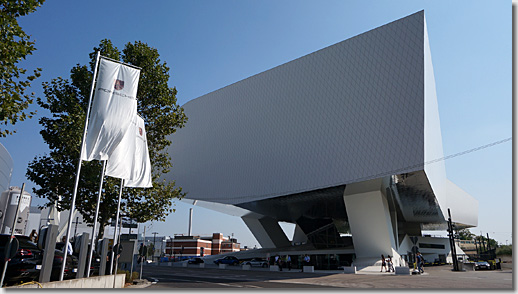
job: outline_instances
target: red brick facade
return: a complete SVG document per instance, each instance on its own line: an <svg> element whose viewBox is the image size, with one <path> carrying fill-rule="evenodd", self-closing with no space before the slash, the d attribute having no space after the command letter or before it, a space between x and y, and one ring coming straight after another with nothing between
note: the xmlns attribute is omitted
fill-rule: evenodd
<svg viewBox="0 0 518 294"><path fill-rule="evenodd" d="M240 243L237 243L237 239L227 238L220 233L214 233L211 237L189 236L175 236L174 239L167 241L166 244L165 254L167 255L179 257L180 256L197 256L216 255L222 253L226 253L240 251Z"/></svg>

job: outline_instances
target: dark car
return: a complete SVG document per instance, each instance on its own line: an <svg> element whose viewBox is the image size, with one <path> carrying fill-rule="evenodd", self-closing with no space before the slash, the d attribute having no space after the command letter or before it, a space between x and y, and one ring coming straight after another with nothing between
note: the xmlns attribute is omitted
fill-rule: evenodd
<svg viewBox="0 0 518 294"><path fill-rule="evenodd" d="M42 261L41 251L36 244L30 241L28 236L16 235L16 239L19 245L16 255L9 261L4 282L5 283L10 285L16 283L38 279L41 267L41 259ZM0 270L2 270L5 263L5 253L10 235L4 234L0 234Z"/></svg>
<svg viewBox="0 0 518 294"><path fill-rule="evenodd" d="M490 264L488 262L484 261L478 261L480 262L475 262L475 270L479 270L483 269L486 270L490 270L491 268Z"/></svg>
<svg viewBox="0 0 518 294"><path fill-rule="evenodd" d="M65 267L64 275L63 279L73 279L76 277L78 268L78 258L73 255L67 254L67 261ZM64 252L56 249L53 262L51 276L51 281L58 281L60 276L62 264L64 257Z"/></svg>
<svg viewBox="0 0 518 294"><path fill-rule="evenodd" d="M8 284L38 280L41 270L44 250L38 248L37 244L31 242L28 236L16 235L16 240L18 241L19 247L17 254L9 261L6 273L5 282ZM54 257L52 266L51 279L53 281L59 280L63 258L64 256L62 251L55 249ZM78 261L76 257L68 255L64 275L64 279L68 279L75 278L77 271L77 267ZM0 234L0 269L3 269L3 267L5 256L5 251L10 235Z"/></svg>
<svg viewBox="0 0 518 294"><path fill-rule="evenodd" d="M239 260L234 256L226 256L226 257L218 259L217 259L213 262L217 265L222 264L234 265L238 265L239 264Z"/></svg>
<svg viewBox="0 0 518 294"><path fill-rule="evenodd" d="M192 258L188 260L188 264L197 264L204 263L204 260L198 257L194 257L196 258Z"/></svg>

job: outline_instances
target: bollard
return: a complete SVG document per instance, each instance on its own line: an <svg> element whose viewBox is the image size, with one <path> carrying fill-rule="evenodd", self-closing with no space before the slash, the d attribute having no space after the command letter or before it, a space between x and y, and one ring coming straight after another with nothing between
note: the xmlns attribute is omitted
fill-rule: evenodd
<svg viewBox="0 0 518 294"><path fill-rule="evenodd" d="M356 271L356 266L344 266L344 273L347 274L356 274L357 270Z"/></svg>
<svg viewBox="0 0 518 294"><path fill-rule="evenodd" d="M395 275L410 275L410 271L409 267L402 266L398 267L396 265L395 270Z"/></svg>

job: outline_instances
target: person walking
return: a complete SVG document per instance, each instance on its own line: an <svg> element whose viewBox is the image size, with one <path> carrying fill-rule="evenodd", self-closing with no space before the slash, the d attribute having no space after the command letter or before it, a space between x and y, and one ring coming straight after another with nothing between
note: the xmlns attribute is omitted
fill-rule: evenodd
<svg viewBox="0 0 518 294"><path fill-rule="evenodd" d="M288 268L289 271L291 271L291 258L288 254L286 257L286 264Z"/></svg>
<svg viewBox="0 0 518 294"><path fill-rule="evenodd" d="M34 243L37 243L38 239L38 234L35 229L33 229L29 236L30 241Z"/></svg>
<svg viewBox="0 0 518 294"><path fill-rule="evenodd" d="M275 260L275 261L279 268L279 271L282 271L282 258L278 255L276 255Z"/></svg>
<svg viewBox="0 0 518 294"><path fill-rule="evenodd" d="M417 261L417 265L419 273L424 273L424 259L420 252L417 252L417 256L416 257Z"/></svg>
<svg viewBox="0 0 518 294"><path fill-rule="evenodd" d="M303 266L309 266L310 264L310 256L307 254L305 254L303 260ZM302 270L301 272L303 272L303 267Z"/></svg>
<svg viewBox="0 0 518 294"><path fill-rule="evenodd" d="M382 263L380 272L384 272L383 271L384 268L386 273L387 272L386 261L384 256L382 253L381 258Z"/></svg>
<svg viewBox="0 0 518 294"><path fill-rule="evenodd" d="M390 255L388 255L387 258L386 262L387 262L388 273L389 272L394 272L394 269L392 259Z"/></svg>

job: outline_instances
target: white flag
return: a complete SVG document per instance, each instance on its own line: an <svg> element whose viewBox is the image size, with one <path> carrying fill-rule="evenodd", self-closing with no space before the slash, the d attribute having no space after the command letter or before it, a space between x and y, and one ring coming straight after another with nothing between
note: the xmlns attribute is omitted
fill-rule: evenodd
<svg viewBox="0 0 518 294"><path fill-rule="evenodd" d="M105 175L117 178L128 180L133 177L133 173L135 162L134 158L137 135L136 131L137 127L137 113L133 116L131 124L126 133L119 144L114 150L110 156L107 162L106 168Z"/></svg>
<svg viewBox="0 0 518 294"><path fill-rule="evenodd" d="M95 94L88 127L86 139L81 154L81 159L86 161L95 160L107 160L120 142L130 125L137 108L137 102L136 98L139 78L140 70L101 58Z"/></svg>
<svg viewBox="0 0 518 294"><path fill-rule="evenodd" d="M133 177L128 180L124 181L124 187L134 187L147 188L152 187L152 178L151 173L152 169L149 154L144 120L140 116L136 116L136 138L134 158L133 173Z"/></svg>

